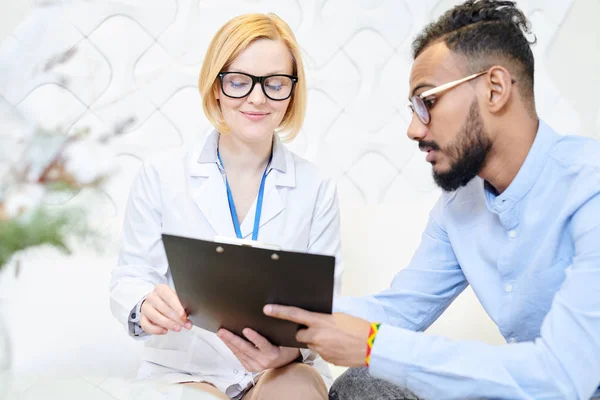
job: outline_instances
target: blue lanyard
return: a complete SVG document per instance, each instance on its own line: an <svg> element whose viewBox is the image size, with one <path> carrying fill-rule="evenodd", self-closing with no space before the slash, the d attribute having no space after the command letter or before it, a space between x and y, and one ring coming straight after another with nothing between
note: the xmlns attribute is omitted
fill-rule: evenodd
<svg viewBox="0 0 600 400"><path fill-rule="evenodd" d="M255 213L254 228L252 234L252 240L256 241L258 237L262 207L265 183L268 170L272 157L272 153L271 156L263 174L258 194L256 209ZM229 206L232 219L237 238L241 239L243 238L232 193L226 176L226 186ZM217 152L218 159L222 167L224 168L218 149Z"/></svg>

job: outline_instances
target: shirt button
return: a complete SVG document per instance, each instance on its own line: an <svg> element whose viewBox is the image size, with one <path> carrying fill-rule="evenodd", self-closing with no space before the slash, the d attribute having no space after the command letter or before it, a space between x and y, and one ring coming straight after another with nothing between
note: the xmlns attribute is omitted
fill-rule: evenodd
<svg viewBox="0 0 600 400"><path fill-rule="evenodd" d="M239 371L236 369L233 370L234 374L238 374Z"/></svg>
<svg viewBox="0 0 600 400"><path fill-rule="evenodd" d="M511 230L508 232L508 236L511 238L515 238L517 235L517 234L516 230Z"/></svg>
<svg viewBox="0 0 600 400"><path fill-rule="evenodd" d="M517 343L517 340L514 338L510 338L509 341L509 343Z"/></svg>
<svg viewBox="0 0 600 400"><path fill-rule="evenodd" d="M136 318L136 314L134 313L131 314L131 319L135 319Z"/></svg>
<svg viewBox="0 0 600 400"><path fill-rule="evenodd" d="M513 288L514 287L510 284L506 284L504 287L505 292L509 293L512 292Z"/></svg>

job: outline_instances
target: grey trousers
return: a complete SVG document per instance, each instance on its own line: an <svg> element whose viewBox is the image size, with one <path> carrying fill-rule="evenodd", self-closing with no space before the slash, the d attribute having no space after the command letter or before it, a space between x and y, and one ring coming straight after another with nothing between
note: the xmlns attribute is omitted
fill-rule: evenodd
<svg viewBox="0 0 600 400"><path fill-rule="evenodd" d="M369 373L367 367L361 368L350 368L335 381L330 389L329 396L329 400L419 400L419 398L406 389L395 385L386 381L372 377Z"/></svg>

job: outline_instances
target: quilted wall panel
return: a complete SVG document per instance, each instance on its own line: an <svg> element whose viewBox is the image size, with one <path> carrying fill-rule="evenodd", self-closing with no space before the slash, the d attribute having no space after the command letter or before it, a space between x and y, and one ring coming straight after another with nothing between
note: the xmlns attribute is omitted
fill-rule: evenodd
<svg viewBox="0 0 600 400"><path fill-rule="evenodd" d="M229 18L245 12L276 12L292 26L301 45L308 71L309 106L304 130L289 147L318 164L338 179L344 225L344 238L349 243L365 240L364 224L358 224L352 213L375 209L402 214L401 240L407 239L397 259L407 261L417 243L429 209L439 193L430 176L430 168L417 148L405 136L409 116L406 106L411 40L424 24L458 2L454 0L133 0L32 0L9 20L16 27L0 45L0 99L48 128L58 128L66 132L86 126L97 132L120 130L126 132L112 143L119 172L100 190L82 192L61 201L66 204L79 204L88 207L94 223L106 232L108 255L116 252L127 193L142 159L154 153L189 145L212 130L202 113L196 83L202 57L214 32ZM598 136L600 131L600 89L598 40L600 29L594 19L600 10L600 2L592 0L518 0L532 22L539 43L533 48L537 60L536 95L540 116L564 133ZM15 5L10 0L0 3L6 21ZM382 228L365 217L370 232ZM347 245L350 260L359 256ZM391 226L384 227L392 236L396 230Z"/></svg>

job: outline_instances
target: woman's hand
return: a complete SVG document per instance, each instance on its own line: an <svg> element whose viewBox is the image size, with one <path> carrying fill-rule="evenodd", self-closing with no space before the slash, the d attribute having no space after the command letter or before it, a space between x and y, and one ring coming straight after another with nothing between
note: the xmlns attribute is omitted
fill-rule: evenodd
<svg viewBox="0 0 600 400"><path fill-rule="evenodd" d="M269 369L281 367L289 364L300 356L300 349L275 346L262 336L251 329L247 328L242 331L248 341L224 329L220 329L217 334L219 338L223 341L240 361L246 370L250 372L260 372Z"/></svg>
<svg viewBox="0 0 600 400"><path fill-rule="evenodd" d="M165 334L170 330L177 332L181 331L182 327L189 330L192 328L192 323L188 320L187 315L175 292L170 286L163 284L158 284L154 289L146 298L142 303L141 310L140 324L144 332L157 335L161 335Z"/></svg>

